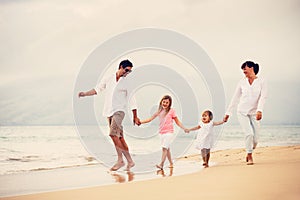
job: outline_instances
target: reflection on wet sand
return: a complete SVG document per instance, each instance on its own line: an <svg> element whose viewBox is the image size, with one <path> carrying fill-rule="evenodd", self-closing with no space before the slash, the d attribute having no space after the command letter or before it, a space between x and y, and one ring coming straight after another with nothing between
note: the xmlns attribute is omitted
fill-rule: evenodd
<svg viewBox="0 0 300 200"><path fill-rule="evenodd" d="M166 174L164 169L161 169L157 170L156 174L159 175L163 176L161 177L172 176L173 174L173 167L169 168L169 174Z"/></svg>
<svg viewBox="0 0 300 200"><path fill-rule="evenodd" d="M116 183L123 183L140 180L146 180L155 178L166 177L176 176L183 175L189 173L197 172L203 169L203 167L199 165L199 161L188 161L182 160L176 162L176 169L172 166L166 167L163 169L154 169L154 171L151 171L143 173L137 173L130 171L108 171L109 176L108 177L110 180ZM155 168L155 166L152 167Z"/></svg>
<svg viewBox="0 0 300 200"><path fill-rule="evenodd" d="M129 171L125 173L127 174L126 175L122 174L119 172L110 172L110 173L114 179L116 181L114 182L123 183L127 181L129 182L133 180L134 178L134 173Z"/></svg>
<svg viewBox="0 0 300 200"><path fill-rule="evenodd" d="M109 175L110 173L113 179L117 183L122 183L129 182L134 180L134 173L130 171L125 172L113 171L109 171ZM169 170L160 169L156 171L156 175L159 175L163 177L172 176L173 174L173 167L171 168L169 168Z"/></svg>

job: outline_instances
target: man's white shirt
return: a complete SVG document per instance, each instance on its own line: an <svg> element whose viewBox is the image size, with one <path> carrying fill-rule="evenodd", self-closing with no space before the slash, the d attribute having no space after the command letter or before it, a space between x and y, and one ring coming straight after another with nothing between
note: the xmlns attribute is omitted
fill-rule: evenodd
<svg viewBox="0 0 300 200"><path fill-rule="evenodd" d="M103 78L98 85L94 88L97 93L98 94L104 91L105 93L105 98L103 110L103 116L109 117L113 115L114 113L118 111L122 111L126 113L127 106L129 103L131 110L136 109L137 109L136 101L134 95L129 99L129 96L131 93L128 81L128 76L124 77L120 77L120 78L117 82L116 79L116 75L115 73L110 75Z"/></svg>

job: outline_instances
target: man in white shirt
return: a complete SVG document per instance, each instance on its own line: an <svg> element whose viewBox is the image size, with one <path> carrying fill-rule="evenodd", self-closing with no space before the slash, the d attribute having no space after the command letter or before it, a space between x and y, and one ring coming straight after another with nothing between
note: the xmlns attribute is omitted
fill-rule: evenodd
<svg viewBox="0 0 300 200"><path fill-rule="evenodd" d="M119 65L118 71L115 73L102 79L98 85L94 88L86 92L81 92L77 95L80 97L90 96L95 95L105 90L106 90L105 97L105 101L103 111L103 116L107 117L110 129L110 135L116 148L118 159L116 163L111 169L112 171L116 171L125 165L122 154L124 155L127 161L127 165L126 170L130 170L135 164L132 159L126 142L123 135L123 129L122 122L124 118L127 107L128 102L130 102L131 109L133 113L133 123L139 126L141 124L140 120L137 116L137 108L135 98L134 96L129 99L129 94L130 94L128 82L126 76L131 72L133 65L129 60L123 60Z"/></svg>
<svg viewBox="0 0 300 200"><path fill-rule="evenodd" d="M248 165L252 165L253 163L252 153L256 146L258 141L258 137L259 127L260 126L259 122L262 118L263 109L267 95L267 87L266 83L264 79L256 76L259 70L259 65L251 61L246 61L241 67L245 76L238 84L235 91L230 104L225 115L224 119L225 123L232 114L233 108L237 106L237 114L239 122L242 128L245 133L245 142L247 154L246 160Z"/></svg>

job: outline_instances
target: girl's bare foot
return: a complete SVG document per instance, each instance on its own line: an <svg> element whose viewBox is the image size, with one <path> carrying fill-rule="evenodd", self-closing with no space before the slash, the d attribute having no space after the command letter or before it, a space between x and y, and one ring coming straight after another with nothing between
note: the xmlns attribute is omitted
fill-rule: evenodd
<svg viewBox="0 0 300 200"><path fill-rule="evenodd" d="M163 170L163 166L160 165L156 165L157 168L161 170Z"/></svg>

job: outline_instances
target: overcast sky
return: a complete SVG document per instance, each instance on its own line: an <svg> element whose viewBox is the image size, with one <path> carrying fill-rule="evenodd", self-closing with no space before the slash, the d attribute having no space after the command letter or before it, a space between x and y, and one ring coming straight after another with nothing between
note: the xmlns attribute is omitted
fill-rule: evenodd
<svg viewBox="0 0 300 200"><path fill-rule="evenodd" d="M300 66L300 0L294 0L245 0L241 1L235 0L154 0L150 1L136 0L85 1L43 0L0 0L0 90L0 125L22 125L73 124L72 100L74 84L83 63L92 51L105 41L117 34L139 28L150 27L173 30L190 38L196 42L203 48L213 61L223 81L226 95L226 101L230 101L235 86L239 79L243 77L240 66L245 60L252 60L260 64L261 68L259 75L267 78L269 85L269 96L264 113L264 122L278 124L300 124L299 109L300 95L300 82L299 78ZM140 60L134 63L138 66L144 64Z"/></svg>

